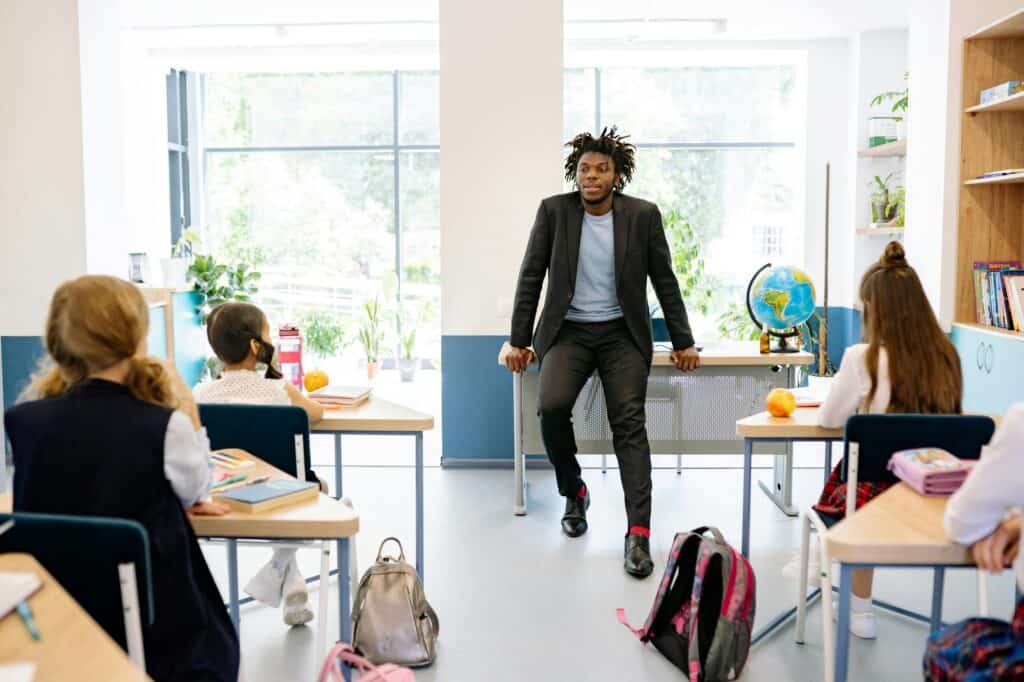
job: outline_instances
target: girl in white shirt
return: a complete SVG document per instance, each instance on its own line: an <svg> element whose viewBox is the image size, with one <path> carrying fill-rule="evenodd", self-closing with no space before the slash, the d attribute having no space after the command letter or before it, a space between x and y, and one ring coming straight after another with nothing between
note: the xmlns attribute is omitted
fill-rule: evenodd
<svg viewBox="0 0 1024 682"><path fill-rule="evenodd" d="M954 347L939 325L916 273L908 264L901 243L894 241L888 244L878 262L869 267L862 278L859 294L863 307L862 316L865 342L846 348L839 371L819 412L819 424L829 428L842 428L851 415L859 413L910 413L949 414L961 412L962 379L959 359ZM859 637L875 638L876 626L871 604L872 571L866 569L855 571L852 587L851 632ZM845 511L846 484L840 480L840 467L837 463L814 509L828 515L842 517ZM892 484L883 482L857 482L857 508L863 506Z"/></svg>
<svg viewBox="0 0 1024 682"><path fill-rule="evenodd" d="M1011 407L988 445L982 451L980 460L963 485L948 501L944 519L945 530L951 540L970 547L978 569L998 573L1011 563L1016 573L1018 586L1024 586L1024 559L1019 552L1021 529L1019 510L1024 502L1024 402ZM1012 623L986 618L969 619L934 633L930 638L924 661L924 669L929 680L1024 680L1024 600L1017 604Z"/></svg>
<svg viewBox="0 0 1024 682"><path fill-rule="evenodd" d="M229 302L216 307L207 318L207 334L211 347L225 366L218 380L197 385L194 390L196 401L202 403L232 403L270 405L294 405L304 408L313 422L323 418L324 406L305 397L275 369L272 363L274 347L270 339L270 328L266 316L256 305L243 302ZM313 619L313 613L308 606L308 590L295 558L296 550L291 548L276 548L272 558L245 587L245 591L256 600L274 607L283 604L283 619L287 625L301 625ZM262 376L257 370L257 362L266 366Z"/></svg>

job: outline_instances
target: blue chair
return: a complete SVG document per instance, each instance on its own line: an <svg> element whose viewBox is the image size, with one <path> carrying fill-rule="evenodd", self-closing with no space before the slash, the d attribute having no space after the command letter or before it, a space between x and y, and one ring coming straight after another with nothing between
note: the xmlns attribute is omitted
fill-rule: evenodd
<svg viewBox="0 0 1024 682"><path fill-rule="evenodd" d="M146 670L141 627L152 625L154 618L150 552L146 531L139 522L122 519L25 513L0 514L0 525L13 519L14 525L0 536L0 552L16 552L31 554L82 607L128 654L140 670Z"/></svg>
<svg viewBox="0 0 1024 682"><path fill-rule="evenodd" d="M224 404L199 404L198 408L201 423L205 426L212 450L235 448L245 450L290 475L308 480L317 480L310 467L310 439L309 420L305 411L295 406L275 406Z"/></svg>
<svg viewBox="0 0 1024 682"><path fill-rule="evenodd" d="M933 447L947 450L960 459L979 459L982 447L990 441L995 429L994 421L986 416L895 414L864 415L851 416L845 427L844 457L841 463L841 479L848 484L845 511L849 514L856 510L856 489L858 482L894 482L898 480L886 467L893 452L914 448ZM804 643L808 579L810 528L814 527L820 539L828 529L839 522L840 518L808 509L803 518L801 549L801 570L797 611L796 642ZM832 616L832 582L830 560L822 541L820 545L825 663L825 680L831 682L834 669L833 663L835 631ZM983 574L978 573L979 606L983 612L988 609L982 596L985 592Z"/></svg>

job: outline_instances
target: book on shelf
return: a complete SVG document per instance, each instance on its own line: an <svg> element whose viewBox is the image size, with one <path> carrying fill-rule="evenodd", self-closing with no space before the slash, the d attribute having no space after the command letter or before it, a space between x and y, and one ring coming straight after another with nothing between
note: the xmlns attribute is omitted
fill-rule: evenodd
<svg viewBox="0 0 1024 682"><path fill-rule="evenodd" d="M1011 329L1020 332L1024 332L1024 270L1006 270L1001 273L1012 325Z"/></svg>
<svg viewBox="0 0 1024 682"><path fill-rule="evenodd" d="M1020 261L974 261L973 269L976 310L976 321L980 324L1006 329L1020 329L1024 322L1020 315L1024 313L1024 300L1016 300L1022 293L1013 289L1016 278L1011 282L1010 278L1021 277L1024 284L1024 273L1021 269ZM1014 314L1017 308L1021 308L1021 314Z"/></svg>
<svg viewBox="0 0 1024 682"><path fill-rule="evenodd" d="M346 406L354 406L365 402L372 395L372 388L363 386L328 385L309 394L310 398L325 405Z"/></svg>
<svg viewBox="0 0 1024 682"><path fill-rule="evenodd" d="M1007 169L1002 169L983 173L976 177L978 179L986 179L1020 174L1024 174L1024 168L1009 168Z"/></svg>

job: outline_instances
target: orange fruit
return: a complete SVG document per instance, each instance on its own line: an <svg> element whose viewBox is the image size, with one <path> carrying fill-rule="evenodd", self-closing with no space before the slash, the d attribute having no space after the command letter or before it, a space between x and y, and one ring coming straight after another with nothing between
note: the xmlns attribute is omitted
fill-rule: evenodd
<svg viewBox="0 0 1024 682"><path fill-rule="evenodd" d="M329 385L328 375L323 370L312 370L304 375L304 386L308 393Z"/></svg>
<svg viewBox="0 0 1024 682"><path fill-rule="evenodd" d="M765 402L766 408L771 415L777 417L787 417L793 414L796 407L796 401L794 395L789 390L778 388L771 391L768 395Z"/></svg>

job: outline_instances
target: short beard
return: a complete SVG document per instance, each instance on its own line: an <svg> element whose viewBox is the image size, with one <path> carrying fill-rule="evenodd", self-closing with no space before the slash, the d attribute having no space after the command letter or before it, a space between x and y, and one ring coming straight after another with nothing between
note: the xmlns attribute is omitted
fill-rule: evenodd
<svg viewBox="0 0 1024 682"><path fill-rule="evenodd" d="M608 199L609 195L610 197L614 191L614 188L598 199L592 200L587 199L580 189L580 195L581 199L585 204L593 206L599 205Z"/></svg>

